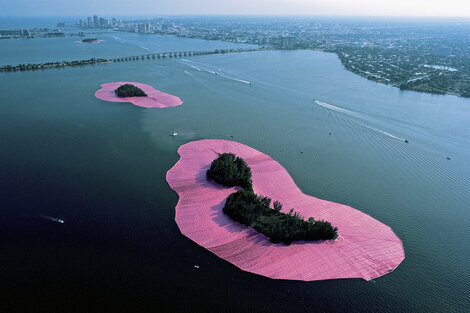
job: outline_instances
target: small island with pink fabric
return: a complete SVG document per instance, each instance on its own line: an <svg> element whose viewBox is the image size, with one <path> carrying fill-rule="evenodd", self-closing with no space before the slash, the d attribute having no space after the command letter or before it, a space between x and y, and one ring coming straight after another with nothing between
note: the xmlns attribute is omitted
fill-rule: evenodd
<svg viewBox="0 0 470 313"><path fill-rule="evenodd" d="M352 278L373 279L391 272L403 261L405 256L402 243L392 229L364 213L348 206L316 198L302 193L286 170L272 158L248 146L229 140L201 140L188 143L179 148L180 160L167 172L167 181L172 189L178 193L179 199L176 209L176 222L181 232L196 243L245 271L276 279L312 281L329 279ZM275 200L271 208L271 199Z"/></svg>
<svg viewBox="0 0 470 313"><path fill-rule="evenodd" d="M141 83L133 82L113 82L111 83L106 83L101 85L102 88L95 92L95 97L103 101L116 102L129 102L137 106L147 108L162 108L175 107L180 105L183 103L179 97L160 91L152 87L152 86Z"/></svg>
<svg viewBox="0 0 470 313"><path fill-rule="evenodd" d="M95 38L87 38L79 41L74 41L74 43L93 44L100 43L104 41L104 40L99 39Z"/></svg>

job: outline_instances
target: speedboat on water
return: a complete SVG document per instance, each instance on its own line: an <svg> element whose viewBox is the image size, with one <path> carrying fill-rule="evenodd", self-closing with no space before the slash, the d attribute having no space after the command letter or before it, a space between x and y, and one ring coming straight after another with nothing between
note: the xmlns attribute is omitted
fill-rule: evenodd
<svg viewBox="0 0 470 313"><path fill-rule="evenodd" d="M39 214L40 217L48 220L51 221L63 224L66 222L62 219L56 218L49 216L41 214Z"/></svg>

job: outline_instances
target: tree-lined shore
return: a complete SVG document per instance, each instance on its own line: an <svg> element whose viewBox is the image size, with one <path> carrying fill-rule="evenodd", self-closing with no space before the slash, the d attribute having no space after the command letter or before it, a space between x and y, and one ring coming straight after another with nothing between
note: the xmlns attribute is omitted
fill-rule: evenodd
<svg viewBox="0 0 470 313"><path fill-rule="evenodd" d="M76 66L120 62L155 59L166 58L188 57L191 56L215 54L235 53L240 52L250 52L264 50L269 50L271 49L257 48L251 49L219 49L207 51L188 51L166 52L154 53L142 55L112 58L108 59L98 58L92 58L84 60L70 61L44 62L46 63L9 65L0 66L0 72L9 72L24 71L46 69L67 67L72 66Z"/></svg>

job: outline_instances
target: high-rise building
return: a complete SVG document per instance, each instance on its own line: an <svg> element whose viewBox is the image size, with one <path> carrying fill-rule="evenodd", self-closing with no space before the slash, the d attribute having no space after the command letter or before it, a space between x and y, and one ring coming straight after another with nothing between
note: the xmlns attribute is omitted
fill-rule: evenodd
<svg viewBox="0 0 470 313"><path fill-rule="evenodd" d="M99 18L99 27L104 28L108 27L107 26L107 20L104 18Z"/></svg>
<svg viewBox="0 0 470 313"><path fill-rule="evenodd" d="M284 36L282 37L281 38L281 48L286 49L288 49L293 48L296 42L295 37L291 36Z"/></svg>
<svg viewBox="0 0 470 313"><path fill-rule="evenodd" d="M138 26L138 32L141 33L150 33L151 28L150 27L150 23L148 22L146 23L139 23Z"/></svg>
<svg viewBox="0 0 470 313"><path fill-rule="evenodd" d="M99 16L95 15L93 17L93 27L98 27L100 26L98 17Z"/></svg>
<svg viewBox="0 0 470 313"><path fill-rule="evenodd" d="M93 21L92 17L87 17L87 26L91 28L92 27L94 27L93 22Z"/></svg>
<svg viewBox="0 0 470 313"><path fill-rule="evenodd" d="M82 20L79 21L79 26L82 28L86 27L85 26L85 22Z"/></svg>

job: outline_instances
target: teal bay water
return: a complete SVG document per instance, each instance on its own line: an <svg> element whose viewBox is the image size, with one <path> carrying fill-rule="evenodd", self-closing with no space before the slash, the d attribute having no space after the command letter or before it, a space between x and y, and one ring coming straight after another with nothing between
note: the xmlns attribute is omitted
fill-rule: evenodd
<svg viewBox="0 0 470 313"><path fill-rule="evenodd" d="M46 307L53 311L86 311L96 309L97 303L107 311L145 311L154 310L222 312L379 312L466 312L470 307L469 230L470 176L470 99L407 92L372 82L344 70L336 55L311 51L271 51L130 62L29 72L4 73L0 75L0 221L1 237L0 280L4 311L23 311L29 307ZM179 198L165 182L165 174L178 160L177 149L181 144L205 138L232 139L251 146L271 156L283 165L306 194L352 206L365 212L391 227L403 241L407 259L393 272L369 283L358 279L309 282L278 281L243 272L213 255L181 235L174 221L174 208ZM144 109L127 104L100 101L93 96L100 84L114 81L134 81L149 84L160 90L179 96L185 102L180 107L165 109ZM66 223L60 224L40 218L38 214L62 218ZM133 54L137 45L127 45L119 53Z"/></svg>

